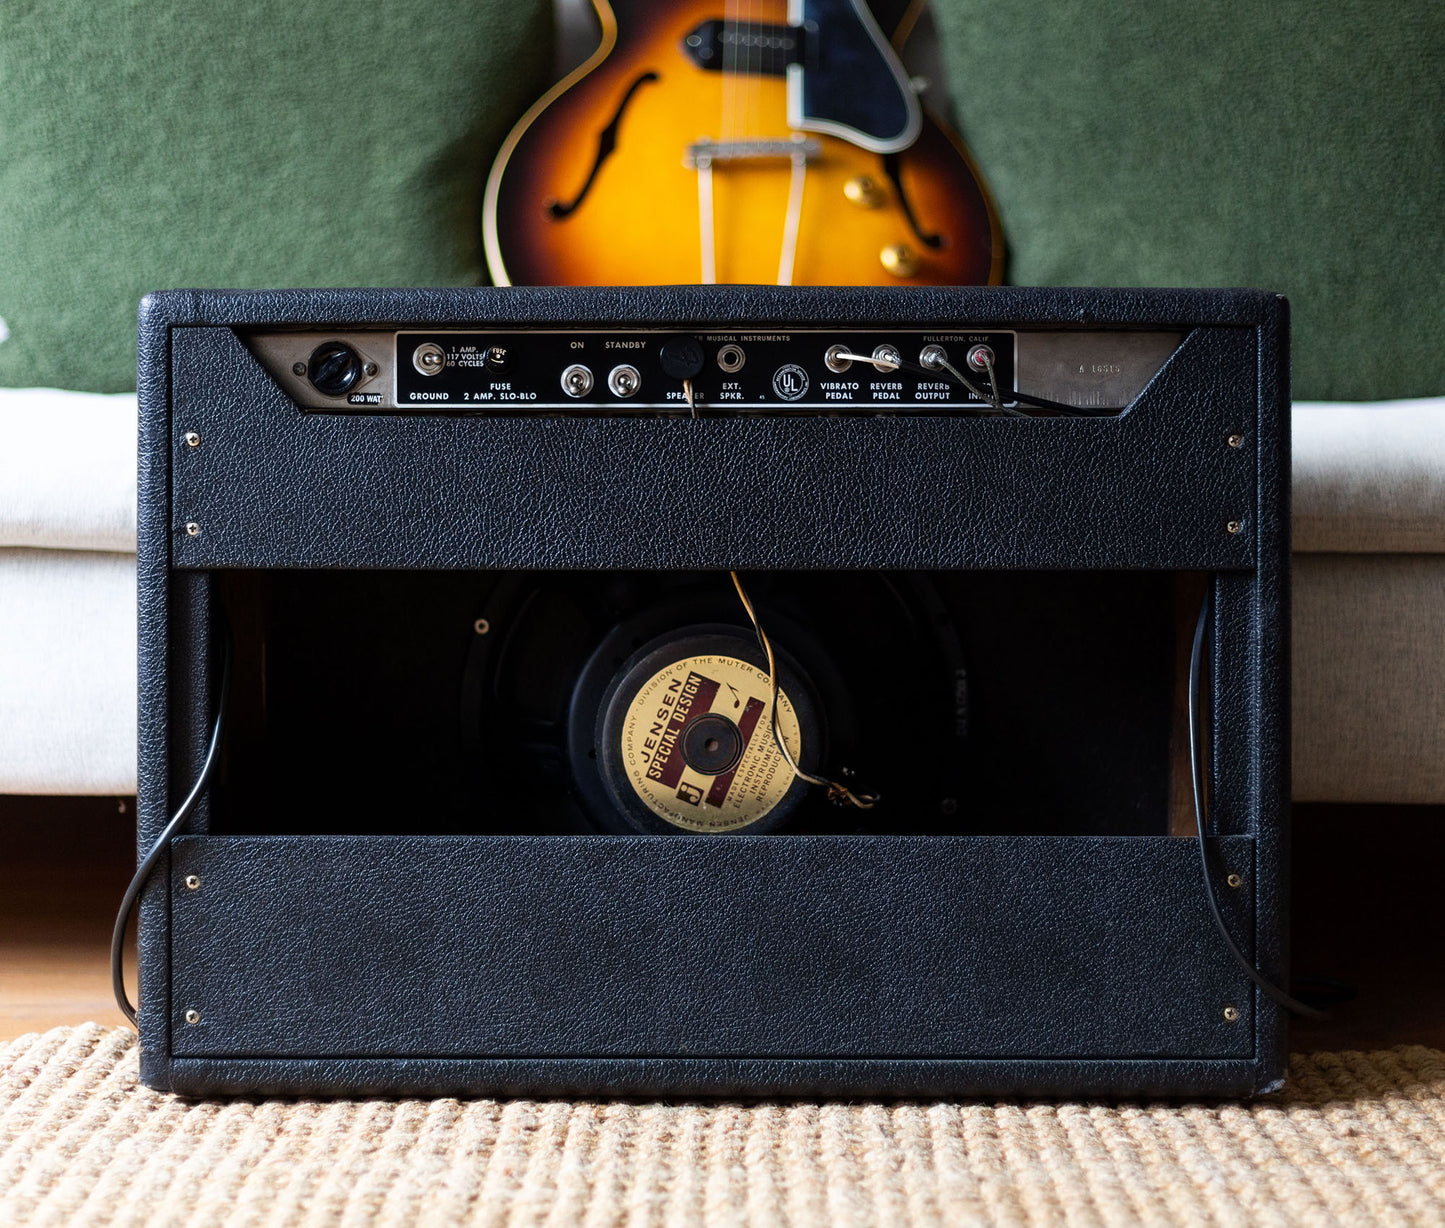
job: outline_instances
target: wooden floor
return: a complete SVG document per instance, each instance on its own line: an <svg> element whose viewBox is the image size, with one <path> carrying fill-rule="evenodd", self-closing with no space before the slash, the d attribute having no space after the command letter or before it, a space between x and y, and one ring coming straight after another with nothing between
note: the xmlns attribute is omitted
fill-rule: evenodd
<svg viewBox="0 0 1445 1228"><path fill-rule="evenodd" d="M1298 976L1315 982L1324 977L1353 985L1356 997L1335 1007L1329 1021L1296 1023L1291 1046L1300 1051L1352 1048L1371 1049L1416 1042L1445 1050L1445 909L1439 905L1439 867L1445 863L1445 807L1362 807L1310 806L1297 808L1294 845L1294 966ZM0 1041L59 1025L95 1021L112 1026L125 1022L110 994L109 948L114 912L133 866L131 799L0 799Z"/></svg>
<svg viewBox="0 0 1445 1228"><path fill-rule="evenodd" d="M94 1021L112 1026L126 1023L112 996L109 957L110 941L116 908L131 873L133 853L132 799L43 799L0 797L0 951L0 1041L61 1025ZM133 954L128 967L132 999L135 991Z"/></svg>

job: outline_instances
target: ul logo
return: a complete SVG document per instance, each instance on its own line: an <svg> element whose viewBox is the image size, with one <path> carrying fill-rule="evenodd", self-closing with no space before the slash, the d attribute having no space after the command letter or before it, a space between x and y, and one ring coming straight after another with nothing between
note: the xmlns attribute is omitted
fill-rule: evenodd
<svg viewBox="0 0 1445 1228"><path fill-rule="evenodd" d="M796 364L788 364L778 368L773 377L772 384L776 395L781 399L788 401L796 401L806 393L809 385L809 379L805 370Z"/></svg>

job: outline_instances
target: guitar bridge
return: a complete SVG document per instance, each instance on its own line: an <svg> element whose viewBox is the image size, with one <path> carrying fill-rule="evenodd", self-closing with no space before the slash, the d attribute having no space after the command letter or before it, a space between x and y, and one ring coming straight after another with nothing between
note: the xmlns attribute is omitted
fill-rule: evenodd
<svg viewBox="0 0 1445 1228"><path fill-rule="evenodd" d="M819 139L797 135L790 138L734 141L718 141L703 139L690 143L685 152L684 165L690 169L708 169L713 163L756 160L800 160L806 163L814 160L822 153Z"/></svg>

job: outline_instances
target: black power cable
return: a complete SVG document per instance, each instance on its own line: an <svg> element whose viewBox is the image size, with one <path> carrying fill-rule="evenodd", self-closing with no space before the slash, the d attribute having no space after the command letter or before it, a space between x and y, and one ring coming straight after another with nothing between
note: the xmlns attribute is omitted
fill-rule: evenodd
<svg viewBox="0 0 1445 1228"><path fill-rule="evenodd" d="M179 832L214 773L224 726L224 717L231 676L232 652L229 635L223 638L223 661L219 700L202 768L191 790L140 863L123 897L114 927L111 946L112 987L117 1005L133 1026L138 1026L137 1010L129 1001L123 974L124 942L129 919L161 855L168 848L170 840Z"/></svg>
<svg viewBox="0 0 1445 1228"><path fill-rule="evenodd" d="M1199 727L1203 646L1210 607L1210 595L1206 589L1194 633L1188 680L1188 726L1192 790L1198 849L1208 905L1215 925L1234 961L1258 988L1283 1008L1295 1014L1314 1019L1327 1019L1329 1014L1297 1000L1263 975L1243 953L1233 939L1219 908L1208 855L1202 764L1203 752Z"/></svg>

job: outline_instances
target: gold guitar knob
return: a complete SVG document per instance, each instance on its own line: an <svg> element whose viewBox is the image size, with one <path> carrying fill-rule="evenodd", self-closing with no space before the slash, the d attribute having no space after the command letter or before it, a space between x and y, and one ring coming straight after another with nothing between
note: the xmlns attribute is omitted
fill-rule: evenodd
<svg viewBox="0 0 1445 1228"><path fill-rule="evenodd" d="M882 206L885 200L885 193L876 181L867 175L860 175L849 178L845 183L843 190L846 199L855 204L867 208L877 208Z"/></svg>
<svg viewBox="0 0 1445 1228"><path fill-rule="evenodd" d="M880 253L880 260L884 268L893 275L902 278L910 277L916 274L919 266L917 257L906 244L891 244L883 248Z"/></svg>

